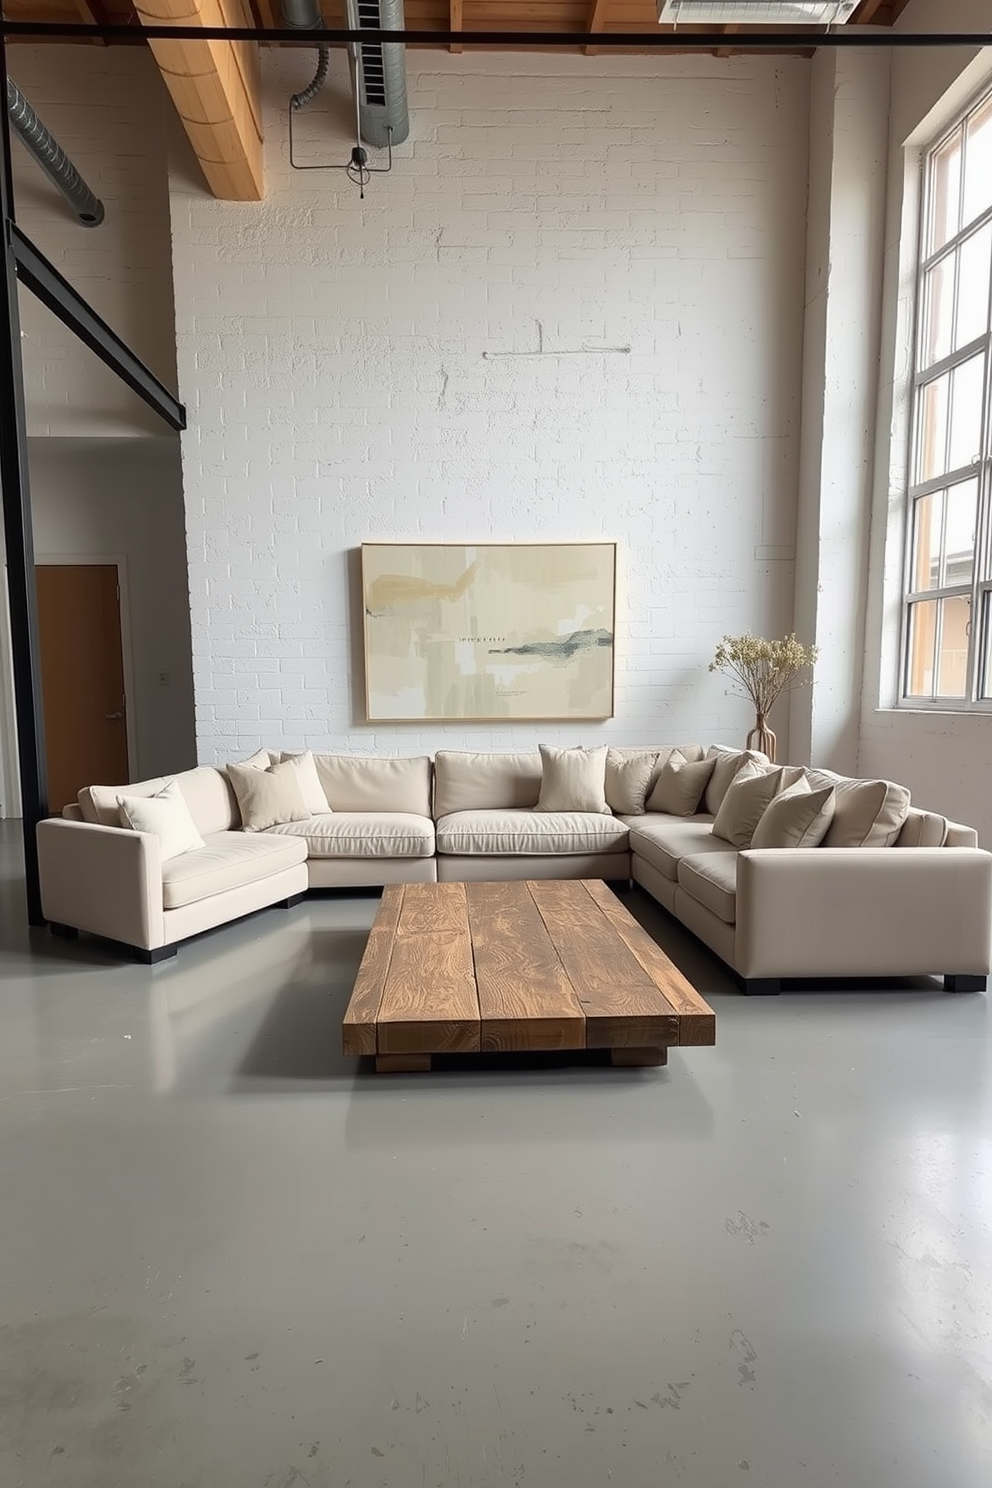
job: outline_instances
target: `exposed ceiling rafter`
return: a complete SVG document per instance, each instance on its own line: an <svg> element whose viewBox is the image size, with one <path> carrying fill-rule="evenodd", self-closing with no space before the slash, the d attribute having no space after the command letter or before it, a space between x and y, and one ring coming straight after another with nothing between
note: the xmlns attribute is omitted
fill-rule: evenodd
<svg viewBox="0 0 992 1488"><path fill-rule="evenodd" d="M220 199L240 201L261 200L264 192L258 49L251 41L154 37L148 42L213 194ZM136 0L137 12L145 25L193 30L223 27L254 28L254 18L245 0Z"/></svg>

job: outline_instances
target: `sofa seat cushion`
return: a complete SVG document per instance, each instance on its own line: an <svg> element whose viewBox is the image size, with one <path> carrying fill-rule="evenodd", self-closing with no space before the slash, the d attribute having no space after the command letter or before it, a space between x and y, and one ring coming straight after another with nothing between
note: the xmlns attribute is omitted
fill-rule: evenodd
<svg viewBox="0 0 992 1488"><path fill-rule="evenodd" d="M631 851L642 858L672 882L678 882L678 862L687 855L727 852L727 844L712 835L713 815L706 813L690 818L661 814L629 818Z"/></svg>
<svg viewBox="0 0 992 1488"><path fill-rule="evenodd" d="M628 826L613 816L591 812L482 809L449 813L437 822L437 849L442 854L477 855L562 855L625 851L628 845Z"/></svg>
<svg viewBox="0 0 992 1488"><path fill-rule="evenodd" d="M434 824L430 818L415 813L376 811L362 812L337 811L298 822L282 823L266 830L266 837L291 839L304 843L309 858L421 858L433 856L435 849Z"/></svg>
<svg viewBox="0 0 992 1488"><path fill-rule="evenodd" d="M265 834L246 834L238 831L208 834L204 838L204 846L167 861L162 866L163 908L167 910L179 908L227 891L240 888L296 866L306 860L306 844L291 839L281 840Z"/></svg>
<svg viewBox="0 0 992 1488"><path fill-rule="evenodd" d="M680 860L678 870L678 885L692 898L727 924L734 925L736 920L736 891L738 852L726 849L722 852L691 855Z"/></svg>

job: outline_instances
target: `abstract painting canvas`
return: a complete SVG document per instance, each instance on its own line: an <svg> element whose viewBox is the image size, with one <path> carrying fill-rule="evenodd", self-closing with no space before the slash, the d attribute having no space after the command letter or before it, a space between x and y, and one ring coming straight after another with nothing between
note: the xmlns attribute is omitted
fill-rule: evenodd
<svg viewBox="0 0 992 1488"><path fill-rule="evenodd" d="M370 721L600 719L613 716L615 543L469 545L374 543L362 545L367 716Z"/></svg>

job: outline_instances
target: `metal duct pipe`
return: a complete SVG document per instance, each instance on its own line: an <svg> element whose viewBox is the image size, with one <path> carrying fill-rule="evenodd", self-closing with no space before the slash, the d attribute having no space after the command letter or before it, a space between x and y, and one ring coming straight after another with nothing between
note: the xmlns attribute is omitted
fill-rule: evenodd
<svg viewBox="0 0 992 1488"><path fill-rule="evenodd" d="M79 222L86 227L97 227L103 222L105 213L103 204L83 179L55 138L42 122L31 105L8 74L7 81L7 106L10 123L26 147L70 204Z"/></svg>
<svg viewBox="0 0 992 1488"><path fill-rule="evenodd" d="M288 27L305 30L323 27L324 23L318 0L280 0L280 10L282 18ZM326 79L329 63L329 47L323 43L315 43L318 59L315 75L309 84L290 98L290 108L295 111L308 105L322 88Z"/></svg>
<svg viewBox="0 0 992 1488"><path fill-rule="evenodd" d="M402 43L385 43L377 42L356 43L358 102L360 129L363 142L379 147L401 143L408 138L410 125L406 91L405 48ZM346 0L346 24L351 29L403 30L405 26L403 0Z"/></svg>

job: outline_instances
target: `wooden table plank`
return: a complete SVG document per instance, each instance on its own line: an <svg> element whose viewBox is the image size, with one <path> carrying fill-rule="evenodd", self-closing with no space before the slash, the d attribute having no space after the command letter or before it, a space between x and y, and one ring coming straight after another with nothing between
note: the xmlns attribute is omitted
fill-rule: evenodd
<svg viewBox="0 0 992 1488"><path fill-rule="evenodd" d="M401 937L444 931L468 934L466 885L462 882L406 884L401 914L397 927L397 935Z"/></svg>
<svg viewBox="0 0 992 1488"><path fill-rule="evenodd" d="M679 1017L679 1037L674 1041L683 1046L710 1046L716 1044L716 1019L713 1011L645 930L634 919L605 884L599 881L585 881L584 886L628 948L656 984Z"/></svg>
<svg viewBox="0 0 992 1488"><path fill-rule="evenodd" d="M376 1054L376 1023L395 938L395 929L401 910L405 885L385 887L369 937L343 1024L342 1037L343 1052L347 1057Z"/></svg>
<svg viewBox="0 0 992 1488"><path fill-rule="evenodd" d="M389 1054L479 1051L480 1025L465 884L406 885L390 963L377 1020L377 1054Z"/></svg>
<svg viewBox="0 0 992 1488"><path fill-rule="evenodd" d="M678 1043L678 1017L652 977L625 944L599 905L590 896L581 880L574 883L568 896L558 892L564 885L533 881L528 886L552 942L574 988L586 1018L586 1048L665 1046Z"/></svg>
<svg viewBox="0 0 992 1488"><path fill-rule="evenodd" d="M543 921L524 881L499 883L475 883L468 886L468 906L481 1024L481 1049L489 1051L569 1049L585 1048L585 1018L581 1005L550 940Z"/></svg>

